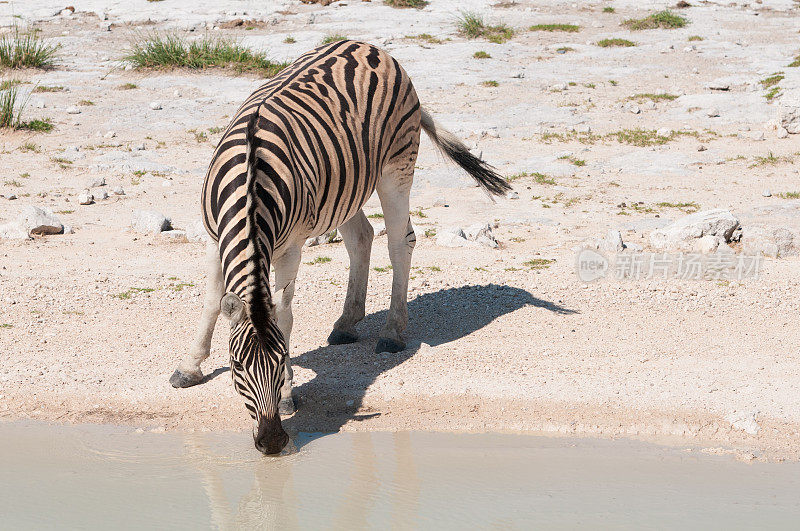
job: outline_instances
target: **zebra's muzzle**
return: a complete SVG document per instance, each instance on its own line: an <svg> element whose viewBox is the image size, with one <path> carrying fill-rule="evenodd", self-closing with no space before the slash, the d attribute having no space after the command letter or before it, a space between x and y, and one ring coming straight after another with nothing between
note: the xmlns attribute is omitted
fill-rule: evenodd
<svg viewBox="0 0 800 531"><path fill-rule="evenodd" d="M289 440L288 434L283 430L279 415L276 414L271 417L260 417L257 429L254 436L255 447L261 452L267 455L278 454L287 444Z"/></svg>

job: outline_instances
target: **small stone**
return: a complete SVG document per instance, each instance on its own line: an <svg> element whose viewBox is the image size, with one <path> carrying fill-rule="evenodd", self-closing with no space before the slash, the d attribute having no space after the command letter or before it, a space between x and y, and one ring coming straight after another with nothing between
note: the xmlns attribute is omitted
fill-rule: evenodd
<svg viewBox="0 0 800 531"><path fill-rule="evenodd" d="M179 90L175 90L173 93L173 97L178 98L180 98L182 95L180 91Z"/></svg>
<svg viewBox="0 0 800 531"><path fill-rule="evenodd" d="M173 229L174 230L161 231L160 235L167 238L171 240L178 241L187 242L188 240L186 231Z"/></svg>
<svg viewBox="0 0 800 531"><path fill-rule="evenodd" d="M642 104L643 108L647 110L652 110L656 109L656 103L651 100L649 100Z"/></svg>
<svg viewBox="0 0 800 531"><path fill-rule="evenodd" d="M720 110L717 108L713 108L709 110L706 113L708 117L719 117L720 115Z"/></svg>
<svg viewBox="0 0 800 531"><path fill-rule="evenodd" d="M125 195L124 189L120 186L117 186L112 189L112 193L115 195Z"/></svg>
<svg viewBox="0 0 800 531"><path fill-rule="evenodd" d="M435 207L447 207L449 206L445 198L444 197L440 197L435 200L435 201L433 205Z"/></svg>
<svg viewBox="0 0 800 531"><path fill-rule="evenodd" d="M171 181L168 179L164 179L161 184L163 188L164 187L168 187L172 186L172 181Z"/></svg>
<svg viewBox="0 0 800 531"><path fill-rule="evenodd" d="M116 136L116 132L112 130L110 130L104 134L104 138L111 139L109 138L113 138Z"/></svg>
<svg viewBox="0 0 800 531"><path fill-rule="evenodd" d="M508 195L508 199L515 200L519 199L519 193L515 191L511 191Z"/></svg>
<svg viewBox="0 0 800 531"><path fill-rule="evenodd" d="M662 137L670 137L672 134L672 130L668 128L659 128L656 132L657 136Z"/></svg>
<svg viewBox="0 0 800 531"><path fill-rule="evenodd" d="M762 196L765 197L771 197L772 195L770 190L768 189L766 189L762 191Z"/></svg>
<svg viewBox="0 0 800 531"><path fill-rule="evenodd" d="M552 85L549 88L550 91L563 91L568 89L568 84L566 83L560 83Z"/></svg>
<svg viewBox="0 0 800 531"><path fill-rule="evenodd" d="M5 197L9 200L16 200L17 198L18 197L14 194L12 193Z"/></svg>
<svg viewBox="0 0 800 531"><path fill-rule="evenodd" d="M88 189L105 186L106 182L104 177L93 177L86 181L85 187Z"/></svg>
<svg viewBox="0 0 800 531"><path fill-rule="evenodd" d="M613 230L609 230L603 242L603 248L608 251L615 252L621 252L625 247L620 230Z"/></svg>
<svg viewBox="0 0 800 531"><path fill-rule="evenodd" d="M154 101L150 103L150 109L153 110L160 110L163 108L161 103L157 101Z"/></svg>
<svg viewBox="0 0 800 531"><path fill-rule="evenodd" d="M697 149L698 152L702 152L707 150L707 148L704 144L700 144Z"/></svg>
<svg viewBox="0 0 800 531"><path fill-rule="evenodd" d="M77 200L80 205L90 205L94 203L94 198L93 194L91 194L89 190L86 190L78 196Z"/></svg>
<svg viewBox="0 0 800 531"><path fill-rule="evenodd" d="M109 196L108 192L104 190L98 190L93 193L94 199L97 200L104 200L108 198Z"/></svg>
<svg viewBox="0 0 800 531"><path fill-rule="evenodd" d="M39 235L58 234L63 232L63 225L50 209L33 206L28 206L23 210L18 219L19 225L32 235Z"/></svg>
<svg viewBox="0 0 800 531"><path fill-rule="evenodd" d="M784 127L779 127L777 130L777 138L781 139L786 138L787 138L789 134L787 130L788 129L782 128Z"/></svg>
<svg viewBox="0 0 800 531"><path fill-rule="evenodd" d="M627 105L626 103L625 109L629 112L633 114L640 114L641 110L638 105L632 103L628 103Z"/></svg>
<svg viewBox="0 0 800 531"><path fill-rule="evenodd" d="M82 112L81 111L78 107L72 106L68 108L67 108L66 112L69 114L79 114Z"/></svg>
<svg viewBox="0 0 800 531"><path fill-rule="evenodd" d="M134 210L132 218L131 227L134 231L142 233L158 233L172 229L171 220L162 214L156 211L144 210Z"/></svg>
<svg viewBox="0 0 800 531"><path fill-rule="evenodd" d="M134 149L138 151L141 151L146 150L146 146L144 143L140 143L136 145Z"/></svg>

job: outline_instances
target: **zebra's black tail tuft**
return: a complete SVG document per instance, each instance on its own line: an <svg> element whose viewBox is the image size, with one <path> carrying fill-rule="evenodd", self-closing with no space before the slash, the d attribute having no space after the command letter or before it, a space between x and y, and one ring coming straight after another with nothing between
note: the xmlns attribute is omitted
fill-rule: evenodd
<svg viewBox="0 0 800 531"><path fill-rule="evenodd" d="M439 126L425 109L421 109L422 118L421 123L423 129L434 143L444 154L472 176L483 189L493 195L502 196L512 189L509 183L495 171L493 167L481 159L473 155L460 139L450 132Z"/></svg>

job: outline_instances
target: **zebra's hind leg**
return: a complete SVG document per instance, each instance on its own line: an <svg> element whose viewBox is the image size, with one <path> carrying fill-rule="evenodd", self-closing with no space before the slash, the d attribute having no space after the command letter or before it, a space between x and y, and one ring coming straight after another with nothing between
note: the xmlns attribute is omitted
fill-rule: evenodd
<svg viewBox="0 0 800 531"><path fill-rule="evenodd" d="M212 241L207 244L206 255L208 266L208 275L206 292L200 321L194 341L187 355L180 363L170 379L171 385L176 388L183 388L192 386L201 382L203 377L200 365L209 355L211 342L215 325L220 312L220 302L224 294L224 290L221 266L216 243Z"/></svg>
<svg viewBox="0 0 800 531"><path fill-rule="evenodd" d="M292 304L295 288L295 281L301 259L302 245L298 245L289 248L274 260L275 276L275 290L274 298L277 324L283 335L287 350L287 355L285 361L284 383L281 389L281 397L278 408L280 415L291 415L296 411L292 395L292 385L293 373L290 356L290 339L293 323Z"/></svg>
<svg viewBox="0 0 800 531"><path fill-rule="evenodd" d="M407 294L411 260L416 239L409 213L409 196L413 176L414 160L407 171L395 171L383 176L379 182L377 188L384 215L388 239L388 245L393 274L391 301L386 324L380 333L375 352L398 352L406 348L402 335L408 323Z"/></svg>
<svg viewBox="0 0 800 531"><path fill-rule="evenodd" d="M347 292L342 315L336 322L328 339L329 344L345 344L357 341L358 336L354 326L365 317L365 302L368 279L371 248L374 232L362 209L339 228L349 256L350 267Z"/></svg>

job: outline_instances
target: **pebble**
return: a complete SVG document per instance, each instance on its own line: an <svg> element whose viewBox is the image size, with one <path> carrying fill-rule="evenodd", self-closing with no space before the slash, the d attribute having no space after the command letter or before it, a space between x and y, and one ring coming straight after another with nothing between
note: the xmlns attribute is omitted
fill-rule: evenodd
<svg viewBox="0 0 800 531"><path fill-rule="evenodd" d="M112 193L115 195L125 195L124 189L120 186L117 186L112 189Z"/></svg>
<svg viewBox="0 0 800 531"><path fill-rule="evenodd" d="M514 200L519 199L519 193L515 191L509 192L508 199Z"/></svg>
<svg viewBox="0 0 800 531"><path fill-rule="evenodd" d="M131 227L134 231L142 233L158 233L172 229L171 220L159 212L147 210L134 210L132 218Z"/></svg>
<svg viewBox="0 0 800 531"><path fill-rule="evenodd" d="M172 186L172 181L166 179L161 182L162 187L168 187Z"/></svg>
<svg viewBox="0 0 800 531"><path fill-rule="evenodd" d="M146 146L144 143L140 143L135 146L135 150L140 151L146 150Z"/></svg>
<svg viewBox="0 0 800 531"><path fill-rule="evenodd" d="M104 135L104 138L113 138L116 136L116 132L112 130L108 130Z"/></svg>
<svg viewBox="0 0 800 531"><path fill-rule="evenodd" d="M770 190L768 189L766 189L762 191L762 196L765 197L771 197L772 195Z"/></svg>
<svg viewBox="0 0 800 531"><path fill-rule="evenodd" d="M713 108L707 111L707 116L710 117L719 117L720 115L720 110L717 108Z"/></svg>
<svg viewBox="0 0 800 531"><path fill-rule="evenodd" d="M449 205L447 201L444 197L440 197L435 200L435 201L433 205L435 207L448 207Z"/></svg>
<svg viewBox="0 0 800 531"><path fill-rule="evenodd" d="M700 144L697 149L698 152L702 152L707 150L707 148L704 144Z"/></svg>
<svg viewBox="0 0 800 531"><path fill-rule="evenodd" d="M160 110L163 108L161 103L157 101L154 101L150 103L150 109L155 110Z"/></svg>
<svg viewBox="0 0 800 531"><path fill-rule="evenodd" d="M625 105L625 109L631 113L636 114L640 114L641 110L638 105L631 103L629 103Z"/></svg>
<svg viewBox="0 0 800 531"><path fill-rule="evenodd" d="M617 252L621 252L625 247L622 237L621 232L618 230L611 229L608 232L604 240L603 245L604 249L608 251Z"/></svg>
<svg viewBox="0 0 800 531"><path fill-rule="evenodd" d="M104 200L108 198L109 196L108 192L104 190L100 190L95 192L94 193L94 199L97 200Z"/></svg>
<svg viewBox="0 0 800 531"><path fill-rule="evenodd" d="M67 108L66 112L69 114L80 114L81 112L81 110L77 107L74 106Z"/></svg>
<svg viewBox="0 0 800 531"><path fill-rule="evenodd" d="M781 139L786 138L787 138L789 134L787 130L788 129L782 128L784 127L779 127L777 131L777 138Z"/></svg>
<svg viewBox="0 0 800 531"><path fill-rule="evenodd" d="M91 188L101 187L106 185L105 177L94 177L89 179L86 183L85 187L90 189Z"/></svg>
<svg viewBox="0 0 800 531"><path fill-rule="evenodd" d="M77 197L79 205L90 205L94 203L94 198L93 193L92 195L88 189L82 193Z"/></svg>

